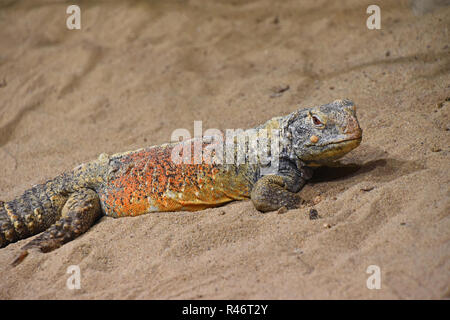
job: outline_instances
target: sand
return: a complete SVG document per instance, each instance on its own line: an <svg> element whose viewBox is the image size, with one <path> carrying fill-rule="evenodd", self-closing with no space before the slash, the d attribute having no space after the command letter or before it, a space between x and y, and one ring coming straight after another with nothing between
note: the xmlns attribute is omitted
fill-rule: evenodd
<svg viewBox="0 0 450 320"><path fill-rule="evenodd" d="M269 1L80 1L82 30L66 29L66 1L0 1L0 199L9 201L31 187L104 153L115 153L168 142L174 129L185 128L193 133L194 120L203 120L203 129L249 128L299 108L327 103L343 97L354 100L363 133L363 143L341 160L354 168L322 168L300 194L307 200L321 201L283 214L257 212L250 201L235 202L222 207L196 212L161 213L118 219L104 217L81 237L48 254L33 252L15 269L10 264L27 239L0 249L0 299L435 299L450 298L450 167L449 154L450 72L449 35L450 7L437 0L435 6L421 6L419 1L376 1L381 9L381 30L368 30L366 9L372 1ZM67 289L67 270L70 265L80 266L81 289ZM381 289L367 289L368 266L377 265L381 273ZM310 221L309 212L314 206L321 218Z"/></svg>

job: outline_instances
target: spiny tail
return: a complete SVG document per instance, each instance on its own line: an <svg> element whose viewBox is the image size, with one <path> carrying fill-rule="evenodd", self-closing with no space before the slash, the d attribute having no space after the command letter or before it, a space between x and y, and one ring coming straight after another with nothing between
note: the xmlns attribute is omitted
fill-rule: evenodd
<svg viewBox="0 0 450 320"><path fill-rule="evenodd" d="M34 235L43 231L53 224L60 215L63 206L67 199L67 195L61 192L62 182L65 178L62 176L42 184L36 185L26 191L19 197L11 201L6 202L0 201L0 248L4 247L9 244Z"/></svg>

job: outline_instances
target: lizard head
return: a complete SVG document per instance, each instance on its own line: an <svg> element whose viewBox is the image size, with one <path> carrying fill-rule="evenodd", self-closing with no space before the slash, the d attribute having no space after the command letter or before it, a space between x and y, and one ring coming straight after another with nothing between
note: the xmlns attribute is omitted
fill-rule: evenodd
<svg viewBox="0 0 450 320"><path fill-rule="evenodd" d="M290 132L292 150L291 157L295 157L304 163L309 166L319 166L340 158L360 144L362 139L362 131L359 125L356 115L356 108L352 101L348 100L337 100L331 103L315 107L305 109L301 109L291 115L288 122L288 132Z"/></svg>

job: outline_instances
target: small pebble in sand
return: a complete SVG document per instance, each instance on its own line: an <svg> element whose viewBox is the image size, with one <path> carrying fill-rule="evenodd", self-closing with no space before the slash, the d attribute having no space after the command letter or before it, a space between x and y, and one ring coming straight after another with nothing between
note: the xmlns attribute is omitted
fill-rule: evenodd
<svg viewBox="0 0 450 320"><path fill-rule="evenodd" d="M327 229L331 228L331 225L327 223L324 223L323 226L325 228L329 228Z"/></svg>
<svg viewBox="0 0 450 320"><path fill-rule="evenodd" d="M315 209L311 209L309 212L309 218L310 220L314 220L319 218L318 211Z"/></svg>
<svg viewBox="0 0 450 320"><path fill-rule="evenodd" d="M272 93L270 96L272 98L278 97L280 96L286 91L290 89L290 86L286 84L287 85L282 85L274 87L271 89Z"/></svg>
<svg viewBox="0 0 450 320"><path fill-rule="evenodd" d="M282 206L282 207L278 209L277 214L283 214L287 212L288 211L286 207L284 206Z"/></svg>
<svg viewBox="0 0 450 320"><path fill-rule="evenodd" d="M442 151L442 149L436 146L432 146L431 149L432 152L438 152Z"/></svg>
<svg viewBox="0 0 450 320"><path fill-rule="evenodd" d="M314 205L316 205L322 201L322 199L320 195L316 196L313 200Z"/></svg>
<svg viewBox="0 0 450 320"><path fill-rule="evenodd" d="M223 210L220 210L219 213L219 215L224 215L227 213Z"/></svg>

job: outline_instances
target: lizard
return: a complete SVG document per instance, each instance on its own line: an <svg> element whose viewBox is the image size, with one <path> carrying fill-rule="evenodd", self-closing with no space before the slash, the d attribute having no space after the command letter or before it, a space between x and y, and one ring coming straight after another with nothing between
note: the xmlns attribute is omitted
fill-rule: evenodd
<svg viewBox="0 0 450 320"><path fill-rule="evenodd" d="M11 243L39 234L24 245L21 254L12 264L17 266L26 256L31 248L45 253L56 249L84 233L103 215L112 217L135 216L153 212L176 211L196 211L221 205L236 200L251 199L256 209L262 212L274 211L280 208L295 209L303 203L298 193L312 176L315 167L332 163L361 144L362 132L356 114L356 108L352 100L344 99L317 106L298 109L287 115L273 118L252 129L269 131L266 145L275 139L272 132L279 132L280 145L275 169L271 167L272 162L251 161L247 151L242 162L222 163L201 161L182 163L174 160L174 155L181 155L195 144L196 138L110 155L102 154L95 160L82 164L43 183L35 185L13 200L5 202L0 201L0 249ZM231 147L230 155L235 160L239 147ZM200 142L201 146L208 145L203 137ZM245 147L250 148L246 139ZM188 149L179 149L188 145ZM237 136L232 141L234 146Z"/></svg>

